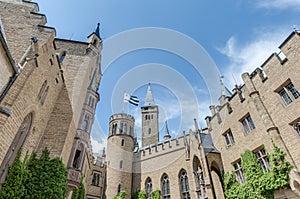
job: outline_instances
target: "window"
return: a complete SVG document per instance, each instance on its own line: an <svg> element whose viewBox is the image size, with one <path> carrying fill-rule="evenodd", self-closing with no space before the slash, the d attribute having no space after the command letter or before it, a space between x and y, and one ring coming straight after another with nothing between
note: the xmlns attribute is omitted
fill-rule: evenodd
<svg viewBox="0 0 300 199"><path fill-rule="evenodd" d="M240 184L243 184L245 181L245 179L241 165L241 161L239 159L239 161L233 164L234 169L237 180Z"/></svg>
<svg viewBox="0 0 300 199"><path fill-rule="evenodd" d="M73 162L73 168L78 169L79 169L80 165L80 161L81 151L80 150L76 150Z"/></svg>
<svg viewBox="0 0 300 199"><path fill-rule="evenodd" d="M270 171L270 167L269 160L266 154L264 149L262 149L258 150L255 154L255 155L260 164L261 168L264 174L265 173L267 172Z"/></svg>
<svg viewBox="0 0 300 199"><path fill-rule="evenodd" d="M117 191L118 193L119 194L121 190L121 184L119 184L118 187Z"/></svg>
<svg viewBox="0 0 300 199"><path fill-rule="evenodd" d="M235 143L233 135L230 129L228 131L223 134L223 136L224 136L227 148L228 148L234 144Z"/></svg>
<svg viewBox="0 0 300 199"><path fill-rule="evenodd" d="M124 141L125 143L124 139L122 139L121 144L121 146L124 146Z"/></svg>
<svg viewBox="0 0 300 199"><path fill-rule="evenodd" d="M117 123L113 124L112 131L112 135L115 135L117 131L117 124L115 124Z"/></svg>
<svg viewBox="0 0 300 199"><path fill-rule="evenodd" d="M153 119L153 114L151 114L151 119Z"/></svg>
<svg viewBox="0 0 300 199"><path fill-rule="evenodd" d="M66 55L66 52L63 52L60 58L60 59L61 64L64 60Z"/></svg>
<svg viewBox="0 0 300 199"><path fill-rule="evenodd" d="M121 159L119 167L121 170L123 167L123 161Z"/></svg>
<svg viewBox="0 0 300 199"><path fill-rule="evenodd" d="M148 129L148 134L151 134L151 128Z"/></svg>
<svg viewBox="0 0 300 199"><path fill-rule="evenodd" d="M293 128L295 129L299 136L300 136L300 121L297 122L293 124Z"/></svg>
<svg viewBox="0 0 300 199"><path fill-rule="evenodd" d="M243 126L244 130L244 131L247 135L251 130L255 129L255 126L253 121L250 115L248 115L242 119L241 122Z"/></svg>
<svg viewBox="0 0 300 199"><path fill-rule="evenodd" d="M100 173L95 172L93 173L92 184L94 186L99 186L100 177Z"/></svg>
<svg viewBox="0 0 300 199"><path fill-rule="evenodd" d="M193 170L195 182L196 188L197 197L198 199L207 198L206 194L205 183L204 176L202 168L200 164L200 159L199 161L198 157L194 156L193 163Z"/></svg>
<svg viewBox="0 0 300 199"><path fill-rule="evenodd" d="M183 170L180 172L179 179L180 185L181 199L190 199L189 187L188 178L187 174L185 170Z"/></svg>
<svg viewBox="0 0 300 199"><path fill-rule="evenodd" d="M148 177L146 181L145 186L146 195L147 199L151 199L152 187L152 182L151 178Z"/></svg>
<svg viewBox="0 0 300 199"><path fill-rule="evenodd" d="M169 178L167 174L165 174L162 176L161 183L161 194L163 199L168 199L172 198L170 196L170 185Z"/></svg>
<svg viewBox="0 0 300 199"><path fill-rule="evenodd" d="M84 118L84 120L82 124L81 129L85 131L88 131L88 128L90 117L87 113Z"/></svg>
<svg viewBox="0 0 300 199"><path fill-rule="evenodd" d="M279 94L286 105L290 104L292 101L298 98L299 98L300 95L298 91L292 83L291 82L289 83L285 86L281 88L278 92L278 94Z"/></svg>
<svg viewBox="0 0 300 199"><path fill-rule="evenodd" d="M127 124L125 122L122 127L123 127L123 130L122 130L125 135L127 132Z"/></svg>

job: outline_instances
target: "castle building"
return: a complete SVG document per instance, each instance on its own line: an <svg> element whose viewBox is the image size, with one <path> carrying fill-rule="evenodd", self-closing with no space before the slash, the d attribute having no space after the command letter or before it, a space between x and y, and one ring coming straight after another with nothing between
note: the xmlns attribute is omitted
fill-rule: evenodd
<svg viewBox="0 0 300 199"><path fill-rule="evenodd" d="M71 197L72 190L78 187L82 176L87 192L87 198L101 198L104 192L105 172L105 165L93 158L90 140L90 134L95 112L96 105L99 100L98 88L101 80L101 73L100 58L102 47L102 42L99 31L99 24L94 32L89 35L86 42L75 41L56 38L56 30L45 25L47 20L45 15L38 13L38 5L30 1L16 0L0 0L0 7L0 60L0 70L1 74L0 89L0 184L5 180L9 167L14 161L19 150L30 153L34 151L40 154L43 149L48 148L52 157L60 157L68 169L68 197Z"/></svg>
<svg viewBox="0 0 300 199"><path fill-rule="evenodd" d="M195 119L195 129L183 134L182 136L171 138L166 125L166 133L163 140L159 140L158 121L158 107L155 103L150 84L149 84L145 100L145 104L141 107L142 117L142 147L139 148L133 133L134 117L124 113L111 115L108 140L107 145L107 154L106 158L107 164L107 185L106 194L107 198L112 198L122 190L125 190L129 199L136 191L145 190L147 194L147 198L151 198L151 193L155 190L161 190L162 198L224 198L222 188L221 177L222 165L220 153L213 145L210 135L206 129L203 131L198 128L197 122Z"/></svg>

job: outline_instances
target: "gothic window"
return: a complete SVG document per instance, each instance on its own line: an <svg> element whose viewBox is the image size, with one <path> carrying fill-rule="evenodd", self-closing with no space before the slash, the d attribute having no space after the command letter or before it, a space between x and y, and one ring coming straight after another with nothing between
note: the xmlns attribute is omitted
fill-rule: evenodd
<svg viewBox="0 0 300 199"><path fill-rule="evenodd" d="M121 170L123 167L123 161L121 159L119 167Z"/></svg>
<svg viewBox="0 0 300 199"><path fill-rule="evenodd" d="M250 115L249 114L241 120L242 126L243 124L244 132L247 134L254 129L255 129L255 126L253 121Z"/></svg>
<svg viewBox="0 0 300 199"><path fill-rule="evenodd" d="M260 164L261 168L264 174L265 173L267 172L270 171L270 165L269 160L264 149L262 149L258 150L256 153L255 151L255 155Z"/></svg>
<svg viewBox="0 0 300 199"><path fill-rule="evenodd" d="M118 191L118 195L121 191L121 184L119 184L118 186L117 193Z"/></svg>
<svg viewBox="0 0 300 199"><path fill-rule="evenodd" d="M237 180L240 184L243 184L245 181L245 179L243 171L241 165L241 160L239 160L239 161L233 164L234 169Z"/></svg>
<svg viewBox="0 0 300 199"><path fill-rule="evenodd" d="M31 113L29 113L24 119L19 128L17 133L4 158L0 167L0 183L4 182L5 179L8 172L9 166L14 162L21 147L22 147L26 140L30 132L32 123L33 114Z"/></svg>
<svg viewBox="0 0 300 199"><path fill-rule="evenodd" d="M190 199L189 186L188 178L187 174L185 170L182 170L179 175L180 189L181 195L181 199Z"/></svg>
<svg viewBox="0 0 300 199"><path fill-rule="evenodd" d="M145 183L145 187L146 195L147 199L151 199L152 189L152 182L151 178L148 177Z"/></svg>
<svg viewBox="0 0 300 199"><path fill-rule="evenodd" d="M48 85L44 92L42 96L40 101L42 105L43 105L47 96L49 88L49 87Z"/></svg>
<svg viewBox="0 0 300 199"><path fill-rule="evenodd" d="M300 95L298 91L292 83L291 82L289 83L285 86L281 87L281 88L278 92L278 93L286 105L290 104L292 101L300 97Z"/></svg>
<svg viewBox="0 0 300 199"><path fill-rule="evenodd" d="M117 123L115 123L114 125L113 123L112 134L113 135L115 135L117 131Z"/></svg>
<svg viewBox="0 0 300 199"><path fill-rule="evenodd" d="M153 114L151 114L151 119L153 119Z"/></svg>
<svg viewBox="0 0 300 199"><path fill-rule="evenodd" d="M170 193L170 183L169 178L167 174L165 174L162 176L161 183L161 194L163 199L169 199L171 198Z"/></svg>
<svg viewBox="0 0 300 199"><path fill-rule="evenodd" d="M124 146L125 141L123 140L125 139L122 139L121 144L121 146Z"/></svg>
<svg viewBox="0 0 300 199"><path fill-rule="evenodd" d="M204 176L202 168L200 164L200 160L195 156L194 155L193 164L193 170L195 182L196 188L197 198L199 199L206 198L206 194L205 185Z"/></svg>
<svg viewBox="0 0 300 199"><path fill-rule="evenodd" d="M38 96L37 96L39 101L40 101L45 90L47 84L47 80L45 80L44 83L43 83L41 88L38 94Z"/></svg>
<svg viewBox="0 0 300 199"><path fill-rule="evenodd" d="M233 135L230 129L224 133L223 136L224 136L227 148L228 148L234 144L235 143Z"/></svg>
<svg viewBox="0 0 300 199"><path fill-rule="evenodd" d="M93 171L92 185L95 186L99 186L100 177L100 173L94 172Z"/></svg>
<svg viewBox="0 0 300 199"><path fill-rule="evenodd" d="M148 129L148 134L151 134L151 128Z"/></svg>

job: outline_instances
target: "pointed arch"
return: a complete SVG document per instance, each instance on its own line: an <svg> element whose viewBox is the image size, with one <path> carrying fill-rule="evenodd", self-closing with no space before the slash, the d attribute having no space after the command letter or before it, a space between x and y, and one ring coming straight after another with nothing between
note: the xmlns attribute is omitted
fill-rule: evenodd
<svg viewBox="0 0 300 199"><path fill-rule="evenodd" d="M213 190L217 198L224 198L223 183L221 173L221 169L219 167L218 163L216 161L212 161L210 165L211 175L213 187Z"/></svg>
<svg viewBox="0 0 300 199"><path fill-rule="evenodd" d="M150 177L148 177L145 182L145 190L147 199L151 199L152 189L152 181Z"/></svg>
<svg viewBox="0 0 300 199"><path fill-rule="evenodd" d="M198 157L195 155L193 158L193 171L195 183L196 190L197 196L198 199L206 198L206 195L205 182L203 169L201 165L201 163Z"/></svg>
<svg viewBox="0 0 300 199"><path fill-rule="evenodd" d="M169 199L171 198L170 191L170 183L169 176L165 173L164 173L161 178L161 193L162 199Z"/></svg>
<svg viewBox="0 0 300 199"><path fill-rule="evenodd" d="M4 182L5 179L8 172L9 167L15 160L20 149L24 144L31 130L33 118L33 114L32 112L28 114L27 114L23 120L12 142L10 147L7 152L4 158L0 167L0 182Z"/></svg>
<svg viewBox="0 0 300 199"><path fill-rule="evenodd" d="M181 169L178 176L179 177L179 181L180 191L181 199L190 199L190 193L189 186L189 182L187 173L185 169Z"/></svg>

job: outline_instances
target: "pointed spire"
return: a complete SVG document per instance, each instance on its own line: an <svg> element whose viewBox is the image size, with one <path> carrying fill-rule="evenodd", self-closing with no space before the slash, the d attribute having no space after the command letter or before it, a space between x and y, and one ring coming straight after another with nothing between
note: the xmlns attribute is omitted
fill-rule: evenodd
<svg viewBox="0 0 300 199"><path fill-rule="evenodd" d="M101 38L100 35L100 23L97 23L97 27L95 31L95 34L100 38Z"/></svg>
<svg viewBox="0 0 300 199"><path fill-rule="evenodd" d="M195 119L194 117L194 121L196 136L197 138L199 143L201 144L202 142L201 135L202 127L200 131L197 121L196 117Z"/></svg>
<svg viewBox="0 0 300 199"><path fill-rule="evenodd" d="M166 140L171 138L171 137L169 133L168 125L167 124L167 119L165 122L165 132L164 139Z"/></svg>
<svg viewBox="0 0 300 199"><path fill-rule="evenodd" d="M221 75L220 77L221 91L221 96L231 97L232 95L232 94L228 88L224 85L223 80L224 76Z"/></svg>
<svg viewBox="0 0 300 199"><path fill-rule="evenodd" d="M148 88L145 101L144 106L155 106L154 99L153 97L151 87L149 82L148 87Z"/></svg>

